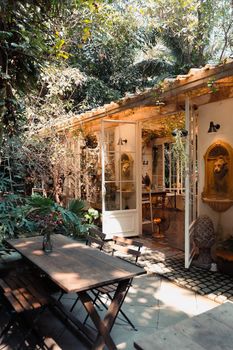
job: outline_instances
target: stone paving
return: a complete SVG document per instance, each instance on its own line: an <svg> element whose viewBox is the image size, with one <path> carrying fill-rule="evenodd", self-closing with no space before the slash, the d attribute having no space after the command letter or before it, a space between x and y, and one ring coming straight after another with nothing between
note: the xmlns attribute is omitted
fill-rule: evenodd
<svg viewBox="0 0 233 350"><path fill-rule="evenodd" d="M186 271L183 266L184 257L183 253L165 246L158 249L151 249L144 246L139 264L147 270L148 274L135 278L123 305L124 310L138 329L137 333L123 320L119 317L116 321L111 333L118 350L134 350L133 342L138 339L157 332L166 327L193 316L204 312L217 306L217 297L223 297L233 289L230 285L233 281L231 278L222 275L218 273L213 273L195 268ZM54 339L62 350L89 350L75 335L70 328L61 322L55 315L49 311L43 314L38 325L43 336L50 337ZM11 331L6 338L0 340L0 348L6 350L15 350L22 336L19 332L17 324ZM68 310L76 298L76 295L65 295L62 299L62 302ZM30 350L42 349L41 345L30 346L36 342L32 336L21 350L32 349ZM75 315L81 320L85 318L86 314L81 304L78 304L74 311ZM0 330L7 321L7 316L0 304ZM205 296L212 294L216 296L208 299ZM91 327L93 326L89 319L87 324ZM110 251L106 244L106 251ZM209 289L204 292L205 287ZM54 345L53 350L57 350ZM207 284L208 280L212 283ZM194 286L198 287L197 291ZM228 298L232 298L232 294ZM218 303L223 301L218 300Z"/></svg>
<svg viewBox="0 0 233 350"><path fill-rule="evenodd" d="M145 248L139 261L139 265L143 266L149 273L154 273L162 276L182 287L187 288L218 303L222 303L228 300L233 302L233 277L217 272L208 271L194 266L192 266L188 269L184 269L184 256L183 252L176 252L171 256L166 257L162 252Z"/></svg>

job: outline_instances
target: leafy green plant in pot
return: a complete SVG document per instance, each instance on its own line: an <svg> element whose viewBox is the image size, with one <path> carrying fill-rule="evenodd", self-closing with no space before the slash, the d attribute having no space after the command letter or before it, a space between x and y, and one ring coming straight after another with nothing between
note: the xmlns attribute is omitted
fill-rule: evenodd
<svg viewBox="0 0 233 350"><path fill-rule="evenodd" d="M87 231L87 226L84 219L83 215L84 203L79 200L74 200L70 203L68 208L65 208L53 201L52 199L43 197L39 195L34 195L27 200L27 214L30 219L35 223L37 228L41 234L49 234L49 238L52 233L61 233L76 237L81 236Z"/></svg>

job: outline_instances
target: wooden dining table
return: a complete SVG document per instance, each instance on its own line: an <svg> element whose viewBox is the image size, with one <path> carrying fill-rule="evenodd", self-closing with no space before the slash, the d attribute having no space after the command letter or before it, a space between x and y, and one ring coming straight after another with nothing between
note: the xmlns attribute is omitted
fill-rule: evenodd
<svg viewBox="0 0 233 350"><path fill-rule="evenodd" d="M94 324L97 330L97 335L92 344L92 349L103 349L105 345L110 349L117 349L110 333L120 308L125 298L132 279L136 276L144 274L145 270L137 266L116 257L111 256L60 234L54 234L52 237L53 249L51 253L45 253L42 249L42 236L31 237L7 240L8 244L34 265L66 293L77 293L82 303ZM94 288L108 285L117 283L117 289L103 319L100 316L92 298L89 293ZM80 330L87 335L87 327L80 324ZM74 315L70 315L72 320Z"/></svg>

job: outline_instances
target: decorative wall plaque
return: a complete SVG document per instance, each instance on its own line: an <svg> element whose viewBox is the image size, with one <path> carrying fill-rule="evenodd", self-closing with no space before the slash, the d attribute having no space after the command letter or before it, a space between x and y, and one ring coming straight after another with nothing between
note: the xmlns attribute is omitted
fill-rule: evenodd
<svg viewBox="0 0 233 350"><path fill-rule="evenodd" d="M220 212L226 211L228 209L233 205L233 151L232 147L228 144L224 142L219 140L217 141L208 148L206 154L204 155L205 165L205 182L204 189L202 195L202 200L210 206L214 210Z"/></svg>
<svg viewBox="0 0 233 350"><path fill-rule="evenodd" d="M121 155L120 164L121 177L122 185L122 190L125 191L132 191L134 190L132 182L124 182L129 180L132 181L133 179L133 159L131 155L126 153L124 153Z"/></svg>

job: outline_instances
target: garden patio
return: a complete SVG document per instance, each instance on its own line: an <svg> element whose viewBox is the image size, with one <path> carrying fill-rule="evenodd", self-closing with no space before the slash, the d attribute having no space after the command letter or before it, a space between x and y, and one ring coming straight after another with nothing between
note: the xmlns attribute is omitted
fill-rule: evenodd
<svg viewBox="0 0 233 350"><path fill-rule="evenodd" d="M170 282L157 274L148 272L147 275L135 278L124 303L123 309L133 321L138 331L134 331L120 316L116 322L111 333L113 339L117 346L117 349L133 349L133 342L142 337L156 332L166 327L185 319L204 312L217 306L217 302L209 299L195 292L182 287L182 288ZM68 327L64 324L54 315L47 311L40 320L38 326L42 335L47 337L47 345L50 341L50 349L56 350L56 346L51 346L53 338L61 349L67 350L76 349L88 349L72 332ZM2 342L1 349L6 349L13 350L21 339L22 335L17 327L13 327L10 334ZM72 305L76 297L75 295L65 295L62 299L62 303L68 308ZM150 260L146 253L141 259L140 263L149 267L154 265L151 260L153 254L150 254ZM75 313L84 318L86 314L79 303L75 308ZM1 328L7 320L3 305L1 305ZM41 349L39 344L36 348L35 341L32 336L29 340L33 349ZM155 253L158 259L159 252ZM160 255L164 253L160 252Z"/></svg>
<svg viewBox="0 0 233 350"><path fill-rule="evenodd" d="M172 249L168 246L162 245L156 249L153 240L145 238L141 256L137 263L147 271L146 275L134 278L133 283L124 302L123 309L134 324L138 331L133 330L125 320L119 316L111 332L112 337L118 349L133 349L133 343L145 336L153 334L167 327L216 307L226 301L233 301L233 278L216 272L209 272L193 266L187 271L183 265L183 253L176 249ZM47 310L39 320L37 327L42 338L50 349L56 350L57 345L63 350L80 349L90 349L85 343L75 335L74 328L56 313ZM1 349L15 349L22 339L22 332L19 327L13 326L9 334L1 339ZM43 349L43 345L37 343L38 339L31 335L22 349ZM65 294L62 298L62 303L67 310L72 306L76 298L75 294ZM74 313L79 319L84 320L86 313L80 302L75 306ZM1 301L1 315L0 324L2 328L7 321L9 316L3 303ZM106 243L103 254L110 254L110 243ZM93 329L92 321L88 320L89 326ZM118 255L123 257L125 255L120 253ZM102 315L104 310L98 312Z"/></svg>
<svg viewBox="0 0 233 350"><path fill-rule="evenodd" d="M133 0L93 0L2 0L0 4L0 350L73 350L117 350L187 349L192 350L232 350L233 301L233 147L232 120L233 98L233 0Z"/></svg>

